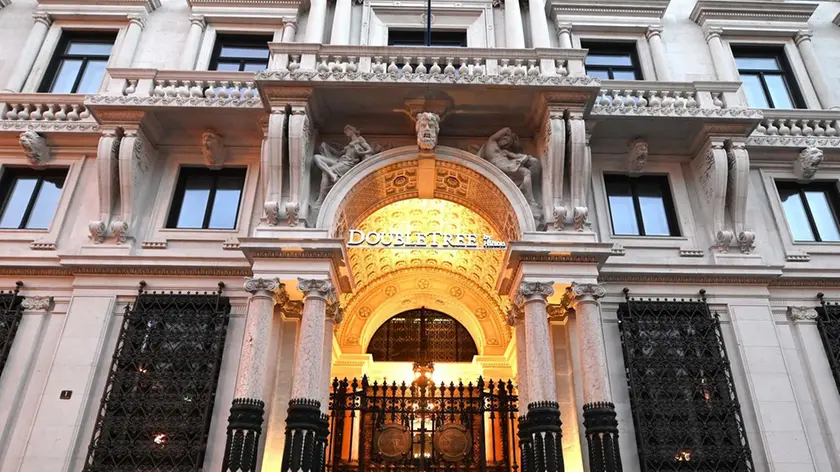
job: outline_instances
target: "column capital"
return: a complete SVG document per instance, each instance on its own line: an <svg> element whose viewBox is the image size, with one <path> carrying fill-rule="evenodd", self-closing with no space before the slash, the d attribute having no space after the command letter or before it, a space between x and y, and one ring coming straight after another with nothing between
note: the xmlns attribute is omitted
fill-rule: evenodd
<svg viewBox="0 0 840 472"><path fill-rule="evenodd" d="M563 21L558 18L555 19L555 24L557 31L558 36L562 34L570 34L573 27L573 23Z"/></svg>
<svg viewBox="0 0 840 472"><path fill-rule="evenodd" d="M809 29L804 29L796 32L794 36L794 43L798 46L804 41L811 41L813 37L813 31Z"/></svg>
<svg viewBox="0 0 840 472"><path fill-rule="evenodd" d="M32 16L36 23L41 23L48 27L50 27L52 23L52 18L48 13L44 12L37 11L32 14Z"/></svg>
<svg viewBox="0 0 840 472"><path fill-rule="evenodd" d="M790 321L794 322L801 321L816 321L818 317L816 310L812 307L805 307L789 306L787 310L787 317Z"/></svg>
<svg viewBox="0 0 840 472"><path fill-rule="evenodd" d="M188 17L191 25L199 26L203 31L206 27L206 21L204 15L196 14L192 14Z"/></svg>
<svg viewBox="0 0 840 472"><path fill-rule="evenodd" d="M579 284L573 281L571 285L571 290L578 302L593 302L602 297L606 294L606 290L601 285L588 283L584 284Z"/></svg>
<svg viewBox="0 0 840 472"><path fill-rule="evenodd" d="M146 25L147 15L140 13L131 13L126 16L130 25L135 24L142 29L144 29Z"/></svg>
<svg viewBox="0 0 840 472"><path fill-rule="evenodd" d="M295 19L288 19L290 20L285 20L283 26L285 28L289 27L293 29L297 30L297 20Z"/></svg>
<svg viewBox="0 0 840 472"><path fill-rule="evenodd" d="M723 33L723 28L719 27L715 27L705 26L703 30L705 40L708 42L715 38L719 38Z"/></svg>
<svg viewBox="0 0 840 472"><path fill-rule="evenodd" d="M334 289L330 280L326 279L310 279L298 278L298 289L304 293L304 298L315 297L331 301L335 299Z"/></svg>
<svg viewBox="0 0 840 472"><path fill-rule="evenodd" d="M263 278L251 278L245 277L244 289L251 294L255 294L258 292L264 292L275 293L282 290L283 286L280 282L278 278L267 279Z"/></svg>
<svg viewBox="0 0 840 472"><path fill-rule="evenodd" d="M663 29L662 25L650 25L647 29L645 35L648 40L655 36L660 38L663 31Z"/></svg>
<svg viewBox="0 0 840 472"><path fill-rule="evenodd" d="M543 282L536 282L522 281L517 292L517 298L521 298L524 303L535 301L546 301L548 297L552 296L554 293L553 283Z"/></svg>

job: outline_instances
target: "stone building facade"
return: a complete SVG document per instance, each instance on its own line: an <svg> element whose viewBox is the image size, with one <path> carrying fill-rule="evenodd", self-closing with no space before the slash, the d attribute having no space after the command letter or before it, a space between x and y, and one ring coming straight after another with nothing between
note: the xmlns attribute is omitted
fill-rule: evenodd
<svg viewBox="0 0 840 472"><path fill-rule="evenodd" d="M433 0L431 7L415 0L0 0L0 290L0 468L3 472L373 470L678 471L682 470L831 472L840 468L840 236L840 3L833 1L755 0ZM423 379L446 383L435 391Z"/></svg>

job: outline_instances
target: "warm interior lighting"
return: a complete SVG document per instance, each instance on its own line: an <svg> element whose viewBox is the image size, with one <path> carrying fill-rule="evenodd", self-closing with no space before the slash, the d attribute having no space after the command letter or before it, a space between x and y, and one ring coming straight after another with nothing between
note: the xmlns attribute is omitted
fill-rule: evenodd
<svg viewBox="0 0 840 472"><path fill-rule="evenodd" d="M169 439L167 434L165 433L155 433L153 436L153 442L157 445L162 447L166 445Z"/></svg>
<svg viewBox="0 0 840 472"><path fill-rule="evenodd" d="M691 455L692 457L691 450L689 449L684 449L679 451L675 454L674 459L678 462L687 462L691 460Z"/></svg>

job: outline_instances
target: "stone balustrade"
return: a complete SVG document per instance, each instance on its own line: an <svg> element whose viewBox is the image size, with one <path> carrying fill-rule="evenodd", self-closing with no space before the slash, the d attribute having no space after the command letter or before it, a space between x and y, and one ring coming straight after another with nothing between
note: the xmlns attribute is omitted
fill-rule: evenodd
<svg viewBox="0 0 840 472"><path fill-rule="evenodd" d="M585 75L583 64L586 51L578 49L539 48L533 49L448 48L442 47L347 46L288 43L271 43L272 58L269 71L310 72L322 74L345 74L349 73L402 75L407 74L423 74L462 77L543 77L549 76L581 77Z"/></svg>
<svg viewBox="0 0 840 472"><path fill-rule="evenodd" d="M250 72L157 70L153 69L106 69L111 78L106 93L88 97L88 103L92 105L129 105L199 107L214 106L250 107L257 108L262 106L260 97L254 81L254 74Z"/></svg>
<svg viewBox="0 0 840 472"><path fill-rule="evenodd" d="M805 110L801 109L787 110L776 109L763 111L763 118L750 136L749 143L755 145L782 146L802 147L807 146L830 147L840 147L840 110Z"/></svg>
<svg viewBox="0 0 840 472"><path fill-rule="evenodd" d="M0 129L7 130L27 130L46 131L79 130L83 131L98 129L98 125L84 103L85 95L69 94L8 93L0 95Z"/></svg>
<svg viewBox="0 0 840 472"><path fill-rule="evenodd" d="M637 81L603 81L601 89L593 105L593 114L606 115L676 116L759 118L761 111L741 107L737 94L740 82L659 82Z"/></svg>

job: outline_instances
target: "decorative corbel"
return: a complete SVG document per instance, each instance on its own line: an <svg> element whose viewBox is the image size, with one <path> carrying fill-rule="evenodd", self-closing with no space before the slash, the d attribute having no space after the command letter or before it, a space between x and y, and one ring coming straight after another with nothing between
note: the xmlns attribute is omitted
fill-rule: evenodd
<svg viewBox="0 0 840 472"><path fill-rule="evenodd" d="M296 226L306 221L309 212L310 184L310 171L314 141L308 107L304 105L291 106L291 115L289 119L289 156L290 182L289 196L284 208L285 212L285 217L289 226Z"/></svg>
<svg viewBox="0 0 840 472"><path fill-rule="evenodd" d="M585 124L582 116L578 114L570 115L568 122L570 145L570 189L573 226L575 231L583 231L586 226L588 211L588 189L591 183L591 156Z"/></svg>
<svg viewBox="0 0 840 472"><path fill-rule="evenodd" d="M20 134L19 138L19 142L24 151L27 158L32 166L38 167L43 165L51 159L51 148L47 144L46 139L34 131L30 130Z"/></svg>
<svg viewBox="0 0 840 472"><path fill-rule="evenodd" d="M705 210L707 217L711 223L712 236L721 252L727 253L735 235L724 227L724 219L726 204L726 193L728 177L728 157L723 142L718 140L710 140L706 146L697 154L691 162L692 171L698 188L701 205Z"/></svg>
<svg viewBox="0 0 840 472"><path fill-rule="evenodd" d="M95 244L102 243L107 236L108 227L119 193L118 153L122 137L122 129L117 129L112 131L106 131L100 138L97 153L97 162L99 219L90 221L88 226L91 238Z"/></svg>
<svg viewBox="0 0 840 472"><path fill-rule="evenodd" d="M631 173L638 173L642 172L646 163L648 155L648 146L647 141L643 138L636 138L628 143L628 171Z"/></svg>
<svg viewBox="0 0 840 472"><path fill-rule="evenodd" d="M117 237L118 242L123 243L127 240L129 233L134 226L135 220L141 213L146 203L142 200L149 186L145 182L151 172L156 150L141 129L125 131L119 150L120 211L120 215L111 223L110 228Z"/></svg>
<svg viewBox="0 0 840 472"><path fill-rule="evenodd" d="M203 157L208 168L213 169L221 169L227 157L227 150L224 144L223 139L214 129L207 129L202 133L201 140L201 148Z"/></svg>
<svg viewBox="0 0 840 472"><path fill-rule="evenodd" d="M729 140L726 144L727 158L728 162L727 167L727 205L734 230L733 234L737 235L737 241L742 253L747 254L751 252L755 238L755 232L746 230L746 206L749 188L749 155L744 142Z"/></svg>
<svg viewBox="0 0 840 472"><path fill-rule="evenodd" d="M278 226L280 219L280 207L282 196L284 148L283 144L287 115L285 109L273 109L267 123L261 150L261 183L264 196L264 215L262 221L270 226Z"/></svg>
<svg viewBox="0 0 840 472"><path fill-rule="evenodd" d="M561 231L565 228L567 213L563 200L563 189L566 151L566 125L564 117L565 110L561 108L550 107L547 113L543 131L543 140L544 152L542 180L543 196L543 206L546 210L551 209L552 226L554 230Z"/></svg>
<svg viewBox="0 0 840 472"><path fill-rule="evenodd" d="M823 159L823 151L814 146L809 146L802 150L793 164L793 172L798 179L803 180L809 180L813 179Z"/></svg>

